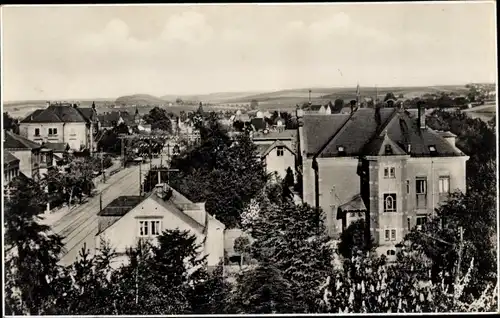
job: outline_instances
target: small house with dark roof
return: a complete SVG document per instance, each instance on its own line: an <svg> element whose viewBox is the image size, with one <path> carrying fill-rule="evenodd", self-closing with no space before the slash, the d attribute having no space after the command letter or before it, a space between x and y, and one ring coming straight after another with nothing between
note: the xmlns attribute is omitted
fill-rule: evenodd
<svg viewBox="0 0 500 318"><path fill-rule="evenodd" d="M456 147L454 134L436 131L427 126L425 120L425 111L422 106L419 110L406 110L402 108L359 108L348 114L317 115L305 114L300 108L297 112L299 124L298 169L302 177L304 202L321 209L330 235L338 238L354 219L361 217L366 221L380 253L394 255L395 246L411 229L424 223L434 212L436 207L445 200L449 193L458 190L465 191L465 166L469 157Z"/></svg>
<svg viewBox="0 0 500 318"><path fill-rule="evenodd" d="M61 143L68 143L71 149L78 151L86 149L94 150L94 136L97 130L98 121L97 114L94 108L79 108L76 104L72 105L68 103L50 104L46 109L38 109L24 118L20 123L20 134L26 138L40 144L44 142Z"/></svg>
<svg viewBox="0 0 500 318"><path fill-rule="evenodd" d="M96 249L104 241L108 241L120 256L118 262L114 264L118 266L127 262L126 252L127 248L136 246L139 240L145 240L155 244L157 236L167 229L176 229L188 231L196 236L198 242L203 248L202 253L206 255L209 268L216 266L224 258L224 237L225 225L206 212L204 203L194 203L172 188L164 184L159 184L152 193L145 196L122 196L115 199L98 213L98 231L96 235Z"/></svg>
<svg viewBox="0 0 500 318"><path fill-rule="evenodd" d="M99 119L100 126L100 130L109 130L123 123L130 127L135 125L135 121L136 117L126 111L112 111L110 112L106 112L98 115Z"/></svg>
<svg viewBox="0 0 500 318"><path fill-rule="evenodd" d="M53 154L51 149L49 149L22 136L9 131L4 130L4 139L3 150L10 153L19 160L19 171L27 177L37 180L45 174L49 168L51 168L53 164Z"/></svg>

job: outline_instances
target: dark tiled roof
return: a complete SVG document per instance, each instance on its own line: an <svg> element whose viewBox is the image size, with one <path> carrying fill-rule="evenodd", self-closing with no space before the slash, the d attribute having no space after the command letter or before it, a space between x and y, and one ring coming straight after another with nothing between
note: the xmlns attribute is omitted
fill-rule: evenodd
<svg viewBox="0 0 500 318"><path fill-rule="evenodd" d="M384 108L380 109L381 123L380 127L375 120L375 110L370 108L363 108L357 110L349 119L336 135L328 143L321 151L319 155L321 157L326 157L339 156L338 147L342 146L345 152L344 156L356 156L361 154L363 148L366 144L387 121L395 112L395 109Z"/></svg>
<svg viewBox="0 0 500 318"><path fill-rule="evenodd" d="M55 152L65 152L67 148L67 143L55 143L47 142L42 145L45 146L47 148L51 149Z"/></svg>
<svg viewBox="0 0 500 318"><path fill-rule="evenodd" d="M98 213L99 216L123 216L134 208L146 198L142 196L120 196L107 205L103 210Z"/></svg>
<svg viewBox="0 0 500 318"><path fill-rule="evenodd" d="M69 106L56 105L52 105L47 108L42 110L37 110L31 114L21 121L21 123L44 123L67 122L86 122L85 118L76 108Z"/></svg>
<svg viewBox="0 0 500 318"><path fill-rule="evenodd" d="M261 144L256 146L256 151L259 157L261 157L270 146L269 144Z"/></svg>
<svg viewBox="0 0 500 318"><path fill-rule="evenodd" d="M319 115L305 114L303 118L304 124L304 149L307 155L315 155L327 142L342 126L346 122L350 115L343 114Z"/></svg>
<svg viewBox="0 0 500 318"><path fill-rule="evenodd" d="M322 107L324 105L310 105L305 109L308 111L319 111Z"/></svg>
<svg viewBox="0 0 500 318"><path fill-rule="evenodd" d="M27 149L25 150L38 149L42 146L38 144L19 135L13 133L9 131L4 130L4 141L3 148L6 149Z"/></svg>
<svg viewBox="0 0 500 318"><path fill-rule="evenodd" d="M86 120L90 122L94 121L97 119L97 115L96 111L92 108L80 108L78 107L77 109Z"/></svg>
<svg viewBox="0 0 500 318"><path fill-rule="evenodd" d="M117 124L120 117L124 120L125 124L129 125L134 122L134 116L127 112L128 111L123 111L119 112L117 111L113 111L108 113L98 115L99 121L101 126L104 127L111 127Z"/></svg>
<svg viewBox="0 0 500 318"><path fill-rule="evenodd" d="M3 157L4 161L4 165L12 163L19 162L20 160L9 152L8 151L4 151Z"/></svg>
<svg viewBox="0 0 500 318"><path fill-rule="evenodd" d="M274 132L272 131L266 134L261 133L261 134L256 133L253 137L254 140L279 140L277 139L283 140L287 139L287 140L295 138L297 132L294 128L294 130L290 129L291 130L285 130L278 132Z"/></svg>
<svg viewBox="0 0 500 318"><path fill-rule="evenodd" d="M411 146L410 153L411 156L419 157L438 156L436 157L449 156L462 156L465 154L453 146L437 132L429 128L423 129L418 129L418 119L416 115L409 112L407 113L399 113L397 120L395 119L388 125L387 130L389 137L398 144L404 145L405 142L404 137L399 121L400 117L406 124L408 128L407 139ZM436 153L431 153L428 146L436 146Z"/></svg>
<svg viewBox="0 0 500 318"><path fill-rule="evenodd" d="M266 129L267 125L264 119L262 118L253 118L252 120L251 118L251 123L254 127L256 131L262 130Z"/></svg>

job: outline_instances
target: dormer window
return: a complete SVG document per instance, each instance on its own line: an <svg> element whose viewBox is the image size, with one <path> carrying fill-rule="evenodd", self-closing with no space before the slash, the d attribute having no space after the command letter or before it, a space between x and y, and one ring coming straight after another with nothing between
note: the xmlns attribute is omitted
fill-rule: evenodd
<svg viewBox="0 0 500 318"><path fill-rule="evenodd" d="M387 155L391 155L393 154L393 150L391 146L392 145L385 145L385 154Z"/></svg>
<svg viewBox="0 0 500 318"><path fill-rule="evenodd" d="M437 152L436 147L435 145L431 145L428 147L431 154L435 154Z"/></svg>
<svg viewBox="0 0 500 318"><path fill-rule="evenodd" d="M339 154L343 155L341 154L345 154L345 148L342 146L338 146L337 149L339 153Z"/></svg>

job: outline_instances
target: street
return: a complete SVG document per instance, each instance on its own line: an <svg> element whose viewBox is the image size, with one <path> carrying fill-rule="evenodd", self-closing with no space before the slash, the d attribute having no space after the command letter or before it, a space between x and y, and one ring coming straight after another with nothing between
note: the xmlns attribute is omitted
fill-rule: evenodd
<svg viewBox="0 0 500 318"><path fill-rule="evenodd" d="M93 254L95 247L95 239L98 229L99 195L89 199L87 203L81 205L70 211L52 224L52 231L64 237L63 241L64 245L65 254L60 261L60 265L69 265L76 260L85 243L87 249ZM98 188L102 194L102 206L103 208L113 200L118 197L124 195L139 195L139 185L138 181L144 179L144 175L149 169L150 163L142 163L142 174L139 178L139 166L131 166L107 178L106 184L99 184ZM156 165L160 163L160 158L153 159L152 165Z"/></svg>

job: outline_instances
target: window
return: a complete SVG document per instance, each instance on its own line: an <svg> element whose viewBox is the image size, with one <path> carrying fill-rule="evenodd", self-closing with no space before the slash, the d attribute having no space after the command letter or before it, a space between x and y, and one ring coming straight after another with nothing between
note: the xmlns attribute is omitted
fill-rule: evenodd
<svg viewBox="0 0 500 318"><path fill-rule="evenodd" d="M277 149L277 156L283 156L284 154L284 147L282 146L278 146Z"/></svg>
<svg viewBox="0 0 500 318"><path fill-rule="evenodd" d="M393 250L388 250L387 253L388 256L392 256L396 255L396 252Z"/></svg>
<svg viewBox="0 0 500 318"><path fill-rule="evenodd" d="M411 229L411 220L408 216L407 221L407 226L409 232Z"/></svg>
<svg viewBox="0 0 500 318"><path fill-rule="evenodd" d="M396 240L396 229L391 229L391 240L394 241Z"/></svg>
<svg viewBox="0 0 500 318"><path fill-rule="evenodd" d="M441 176L443 177L439 177L439 194L448 194L450 190L450 177L448 176Z"/></svg>
<svg viewBox="0 0 500 318"><path fill-rule="evenodd" d="M436 147L435 145L432 145L428 146L428 147L431 154L435 154L437 152Z"/></svg>
<svg viewBox="0 0 500 318"><path fill-rule="evenodd" d="M341 155L345 155L345 148L342 146L338 146L337 149L338 153Z"/></svg>
<svg viewBox="0 0 500 318"><path fill-rule="evenodd" d="M385 241L390 241L390 231L391 230L387 229L385 231Z"/></svg>
<svg viewBox="0 0 500 318"><path fill-rule="evenodd" d="M426 209L427 207L427 179L425 178L417 178L416 181L416 191L417 209Z"/></svg>
<svg viewBox="0 0 500 318"><path fill-rule="evenodd" d="M143 220L139 221L139 236L142 237L147 237L156 236L160 235L161 231L161 221L159 220Z"/></svg>
<svg viewBox="0 0 500 318"><path fill-rule="evenodd" d="M385 154L387 155L391 155L393 154L393 150L391 146L392 145L385 145Z"/></svg>
<svg viewBox="0 0 500 318"><path fill-rule="evenodd" d="M384 178L395 178L395 167L387 167L385 168L384 169Z"/></svg>
<svg viewBox="0 0 500 318"><path fill-rule="evenodd" d="M53 128L53 135L57 135L57 128Z"/></svg>
<svg viewBox="0 0 500 318"><path fill-rule="evenodd" d="M148 225L149 221L139 221L139 236L148 236Z"/></svg>
<svg viewBox="0 0 500 318"><path fill-rule="evenodd" d="M40 136L40 129L39 128L35 128L35 136Z"/></svg>
<svg viewBox="0 0 500 318"><path fill-rule="evenodd" d="M396 212L396 194L394 193L390 193L392 194L384 194L384 212Z"/></svg>
<svg viewBox="0 0 500 318"><path fill-rule="evenodd" d="M160 228L160 221L151 221L151 235L155 235L153 236L159 235L161 231Z"/></svg>
<svg viewBox="0 0 500 318"><path fill-rule="evenodd" d="M427 217L425 216L420 216L416 218L417 229L421 230L423 225L427 223Z"/></svg>
<svg viewBox="0 0 500 318"><path fill-rule="evenodd" d="M406 191L408 195L410 192L410 180L406 180Z"/></svg>

